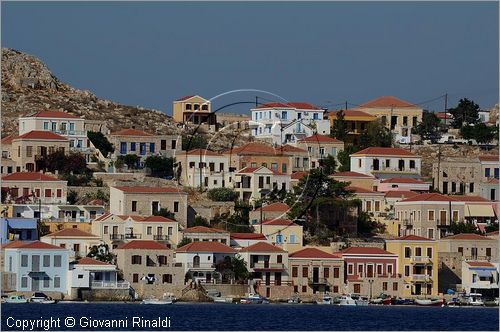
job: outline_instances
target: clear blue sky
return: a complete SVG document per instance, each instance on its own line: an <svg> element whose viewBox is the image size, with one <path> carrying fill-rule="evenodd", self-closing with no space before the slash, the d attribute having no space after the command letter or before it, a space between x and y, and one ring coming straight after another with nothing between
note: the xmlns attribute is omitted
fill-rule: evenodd
<svg viewBox="0 0 500 332"><path fill-rule="evenodd" d="M185 95L198 94L208 98L232 89L253 88L273 92L288 100L309 102L322 106L348 101L354 104L360 104L380 95L392 95L417 103L438 97L448 91L450 106L454 106L460 97L469 97L484 107L490 107L498 101L499 49L498 2L418 3L182 3L60 3L2 3L2 46L16 49L35 55L45 62L59 79L81 89L90 90L100 97L130 105L140 105L171 113L171 101ZM250 92L219 99L219 105L229 101L254 100L256 93ZM432 110L443 110L443 98L422 106ZM224 111L243 111L249 108L245 106Z"/></svg>

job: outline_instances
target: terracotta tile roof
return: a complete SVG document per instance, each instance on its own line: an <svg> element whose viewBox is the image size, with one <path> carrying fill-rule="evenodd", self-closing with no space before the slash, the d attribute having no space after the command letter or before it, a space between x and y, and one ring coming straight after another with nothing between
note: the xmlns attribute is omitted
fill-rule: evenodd
<svg viewBox="0 0 500 332"><path fill-rule="evenodd" d="M344 254L363 255L389 255L396 256L396 255L380 248L372 247L350 247L341 251L343 255Z"/></svg>
<svg viewBox="0 0 500 332"><path fill-rule="evenodd" d="M353 154L351 156L367 155L370 156L410 156L417 157L415 154L407 150L401 148L381 147L371 147L364 149Z"/></svg>
<svg viewBox="0 0 500 332"><path fill-rule="evenodd" d="M192 242L185 245L175 250L177 253L182 252L198 252L221 253L236 253L236 250L228 246L216 241L203 241L199 242Z"/></svg>
<svg viewBox="0 0 500 332"><path fill-rule="evenodd" d="M85 258L82 258L77 261L76 262L77 265L104 265L109 266L113 265L111 264L87 257L83 257Z"/></svg>
<svg viewBox="0 0 500 332"><path fill-rule="evenodd" d="M313 142L332 143L343 143L343 142L335 138L334 138L324 135L315 134L315 135L310 136L299 140L298 142L308 142L315 143Z"/></svg>
<svg viewBox="0 0 500 332"><path fill-rule="evenodd" d="M19 136L15 139L24 139L45 140L57 140L66 141L68 140L64 137L49 131L40 131L34 130Z"/></svg>
<svg viewBox="0 0 500 332"><path fill-rule="evenodd" d="M266 240L266 238L263 234L257 233L231 233L230 236L231 239L251 240Z"/></svg>
<svg viewBox="0 0 500 332"><path fill-rule="evenodd" d="M344 172L340 172L334 173L330 176L335 177L356 177L369 178L373 178L373 177L368 175L356 172L350 171L346 171Z"/></svg>
<svg viewBox="0 0 500 332"><path fill-rule="evenodd" d="M449 113L445 114L445 112L436 112L435 115L440 119L445 119L449 120L453 119L453 116Z"/></svg>
<svg viewBox="0 0 500 332"><path fill-rule="evenodd" d="M212 228L204 226L193 226L195 227L186 228L181 232L186 233L228 233L227 231L220 229L216 228Z"/></svg>
<svg viewBox="0 0 500 332"><path fill-rule="evenodd" d="M472 240L476 241L487 240L494 240L485 236L483 236L478 234L470 233L460 233L462 234L458 234L442 238L442 240Z"/></svg>
<svg viewBox="0 0 500 332"><path fill-rule="evenodd" d="M490 236L499 235L499 230L495 230L497 231L494 231L486 233L486 236Z"/></svg>
<svg viewBox="0 0 500 332"><path fill-rule="evenodd" d="M195 96L196 95L187 95L189 96L185 96L178 99L175 101L184 101L189 99Z"/></svg>
<svg viewBox="0 0 500 332"><path fill-rule="evenodd" d="M287 174L272 170L264 166L259 166L261 167L246 167L238 171L237 173L241 173L250 174L260 170L265 171L269 171L273 173L273 175L287 175Z"/></svg>
<svg viewBox="0 0 500 332"><path fill-rule="evenodd" d="M76 228L66 228L59 231L54 232L46 235L43 237L98 237L98 236L88 232L86 232Z"/></svg>
<svg viewBox="0 0 500 332"><path fill-rule="evenodd" d="M487 183L492 184L498 184L500 183L499 180L500 179L492 178L490 179L489 179Z"/></svg>
<svg viewBox="0 0 500 332"><path fill-rule="evenodd" d="M260 105L256 107L257 109L268 108L290 108L301 109L318 110L322 110L322 109L318 107L308 103L300 102L290 102L286 103L274 102L270 102L272 103L267 103Z"/></svg>
<svg viewBox="0 0 500 332"><path fill-rule="evenodd" d="M488 262L471 261L467 261L466 263L471 266L476 267L494 267L494 265Z"/></svg>
<svg viewBox="0 0 500 332"><path fill-rule="evenodd" d="M423 181L418 179L410 178L389 178L381 181L381 183L399 183L418 184L425 184L427 183Z"/></svg>
<svg viewBox="0 0 500 332"><path fill-rule="evenodd" d="M254 211L259 211L262 209L263 212L286 212L289 210L289 206L286 204L281 202L278 202L266 205L265 205L261 208L254 209L256 210Z"/></svg>
<svg viewBox="0 0 500 332"><path fill-rule="evenodd" d="M313 259L317 258L326 259L338 259L342 257L338 254L331 254L316 248L305 248L300 250L293 253L289 254L289 258L309 258Z"/></svg>
<svg viewBox="0 0 500 332"><path fill-rule="evenodd" d="M283 218L279 218L281 219L267 219L262 221L262 225L282 226L297 226L291 220Z"/></svg>
<svg viewBox="0 0 500 332"><path fill-rule="evenodd" d="M47 175L42 173L36 172L15 172L17 173L12 173L4 176L2 177L2 181L64 181L55 177Z"/></svg>
<svg viewBox="0 0 500 332"><path fill-rule="evenodd" d="M394 240L398 240L413 241L434 241L434 240L427 238L415 235L409 235L401 237L394 239Z"/></svg>
<svg viewBox="0 0 500 332"><path fill-rule="evenodd" d="M480 161L488 161L499 162L499 155L483 155L478 157Z"/></svg>
<svg viewBox="0 0 500 332"><path fill-rule="evenodd" d="M299 180L307 176L308 174L307 172L303 172L299 171L300 172L295 172L291 174L291 179L295 180Z"/></svg>
<svg viewBox="0 0 500 332"><path fill-rule="evenodd" d="M234 147L231 149L224 151L224 154L228 154L247 155L281 155L280 149L276 148L260 143L251 142L239 147Z"/></svg>
<svg viewBox="0 0 500 332"><path fill-rule="evenodd" d="M4 145L11 145L13 140L14 139L18 137L15 135L9 135L1 139L1 144Z"/></svg>
<svg viewBox="0 0 500 332"><path fill-rule="evenodd" d="M364 188L355 186L349 186L345 188L349 190L350 190L357 194L363 194L361 193L372 194L377 194L384 195L384 193L380 192L378 192Z"/></svg>
<svg viewBox="0 0 500 332"><path fill-rule="evenodd" d="M126 193L143 193L147 194L162 193L171 193L186 194L186 193L177 188L161 187L142 187L122 186L118 186L114 187L111 187L117 189Z"/></svg>
<svg viewBox="0 0 500 332"><path fill-rule="evenodd" d="M39 241L13 241L3 246L3 248L11 248L18 249L16 248L29 249L39 249L46 250L44 249L57 250L64 250L64 248Z"/></svg>
<svg viewBox="0 0 500 332"><path fill-rule="evenodd" d="M467 202L491 202L491 201L483 197L479 196L472 196L458 195L454 195L453 197L456 201Z"/></svg>
<svg viewBox="0 0 500 332"><path fill-rule="evenodd" d="M149 250L167 250L169 249L165 244L158 242L150 240L135 240L122 244L115 249L130 249Z"/></svg>
<svg viewBox="0 0 500 332"><path fill-rule="evenodd" d="M130 218L131 219L134 221L140 221L144 218L143 217L136 215L116 215L116 216L124 221Z"/></svg>
<svg viewBox="0 0 500 332"><path fill-rule="evenodd" d="M186 152L184 151L178 154L194 155L199 156L200 154L203 156L207 155L210 156L222 156L222 154L217 153L217 152L205 149L193 149Z"/></svg>
<svg viewBox="0 0 500 332"><path fill-rule="evenodd" d="M438 193L422 193L424 194L419 194L412 197L410 197L401 201L402 202L409 202L428 201L441 201L445 202L454 201L458 201L453 197L449 196Z"/></svg>
<svg viewBox="0 0 500 332"><path fill-rule="evenodd" d="M160 216L149 216L135 221L142 222L168 222L175 223L176 221L166 217Z"/></svg>
<svg viewBox="0 0 500 332"><path fill-rule="evenodd" d="M95 219L94 221L100 221L105 219L111 215L110 213L104 213L104 214Z"/></svg>
<svg viewBox="0 0 500 332"><path fill-rule="evenodd" d="M419 107L406 101L400 99L392 96L383 96L369 101L361 105L360 108L388 108L392 107L399 108L419 108Z"/></svg>
<svg viewBox="0 0 500 332"><path fill-rule="evenodd" d="M258 242L256 243L251 245L240 250L242 252L285 252L284 250L267 242Z"/></svg>
<svg viewBox="0 0 500 332"><path fill-rule="evenodd" d="M281 152L294 153L302 153L306 154L309 152L305 150L297 147L292 146L292 145L287 144L282 146L275 149L280 150L280 154Z"/></svg>
<svg viewBox="0 0 500 332"><path fill-rule="evenodd" d="M413 197L419 195L418 193L411 191L406 191L390 190L385 193L385 197L388 198L408 198Z"/></svg>
<svg viewBox="0 0 500 332"><path fill-rule="evenodd" d="M57 118L61 119L66 118L79 119L80 117L65 112L55 111L38 111L38 112L25 116L26 117L48 118Z"/></svg>
<svg viewBox="0 0 500 332"><path fill-rule="evenodd" d="M376 117L372 115L367 113L360 110L353 109L349 109L347 110L342 110L343 114L344 112L344 117L348 117L353 118L360 117L367 118L365 117L373 118L374 121L376 118ZM340 110L336 110L329 113L329 118L336 118L337 114L341 111Z"/></svg>
<svg viewBox="0 0 500 332"><path fill-rule="evenodd" d="M130 129L123 129L119 131L110 134L113 136L152 136L154 135L144 132L144 131L132 128L128 128Z"/></svg>

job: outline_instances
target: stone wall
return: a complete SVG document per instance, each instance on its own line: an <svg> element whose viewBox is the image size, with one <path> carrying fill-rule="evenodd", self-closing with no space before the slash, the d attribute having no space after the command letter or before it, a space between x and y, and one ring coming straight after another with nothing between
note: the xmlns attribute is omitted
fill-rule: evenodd
<svg viewBox="0 0 500 332"><path fill-rule="evenodd" d="M82 300L95 301L124 301L131 300L132 298L129 293L129 289L82 289L77 296L79 298Z"/></svg>
<svg viewBox="0 0 500 332"><path fill-rule="evenodd" d="M245 284L203 284L203 286L207 291L210 290L215 290L221 293L221 296L226 297L232 297L234 298L246 296L245 295L247 292L248 294L249 286Z"/></svg>
<svg viewBox="0 0 500 332"><path fill-rule="evenodd" d="M71 190L72 191L76 192L78 196L76 200L80 201L84 198L87 193L97 193L99 190L103 192L107 195L109 196L109 187L105 186L101 187L79 186L68 186L68 194Z"/></svg>
<svg viewBox="0 0 500 332"><path fill-rule="evenodd" d="M438 282L438 291L441 293L446 293L447 289L456 287L457 284L461 284L462 268L462 254L457 252L438 252L438 273L439 277Z"/></svg>
<svg viewBox="0 0 500 332"><path fill-rule="evenodd" d="M116 182L124 181L127 182L143 182L146 176L145 173L114 173L98 172L94 172L93 175L96 179L101 179L106 185L111 186L115 185Z"/></svg>

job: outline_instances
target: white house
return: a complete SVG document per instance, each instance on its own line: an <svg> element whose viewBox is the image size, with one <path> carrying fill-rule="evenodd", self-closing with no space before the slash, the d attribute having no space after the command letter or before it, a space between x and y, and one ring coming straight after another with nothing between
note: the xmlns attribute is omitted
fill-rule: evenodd
<svg viewBox="0 0 500 332"><path fill-rule="evenodd" d="M186 186L195 187L199 187L200 183L204 188L209 189L226 187L229 183L226 178L229 173L229 155L221 154L205 149L195 149L193 150L180 152L176 155L176 159L181 165L181 183Z"/></svg>
<svg viewBox="0 0 500 332"><path fill-rule="evenodd" d="M398 177L419 178L421 171L421 157L407 150L401 148L379 147L370 147L350 155L351 171L367 175L371 175L380 179L384 179Z"/></svg>
<svg viewBox="0 0 500 332"><path fill-rule="evenodd" d="M104 205L95 205L91 204L85 205L57 204L49 204L33 202L34 203L18 204L12 204L12 216L20 218L37 218L41 214L41 219L57 222L88 222L93 220L104 214Z"/></svg>
<svg viewBox="0 0 500 332"><path fill-rule="evenodd" d="M97 289L124 289L128 290L130 283L126 281L118 281L117 272L118 272L116 266L111 264L93 259L88 257L85 257L70 264L70 268L68 272L68 289L76 288Z"/></svg>
<svg viewBox="0 0 500 332"><path fill-rule="evenodd" d="M56 246L38 241L28 242L18 241L14 241L2 247L5 249L4 271L15 274L15 291L33 292L38 291L68 294L67 281L67 277L69 265L69 250Z"/></svg>
<svg viewBox="0 0 500 332"><path fill-rule="evenodd" d="M236 250L228 246L216 241L202 241L200 242L192 242L186 245L176 249L175 261L182 264L185 268L185 272L191 274L193 280L198 280L201 282L212 283L217 277L216 267L218 263L229 260L236 254Z"/></svg>
<svg viewBox="0 0 500 332"><path fill-rule="evenodd" d="M66 228L41 237L41 241L45 243L51 244L60 247L70 249L70 259L74 259L78 257L85 257L89 252L91 247L97 246L102 242L100 237L96 235L86 232L76 228Z"/></svg>
<svg viewBox="0 0 500 332"><path fill-rule="evenodd" d="M234 190L239 194L239 198L248 202L252 202L263 197L273 191L290 191L290 186L291 178L290 174L286 174L271 170L264 166L259 167L246 167L235 173Z"/></svg>
<svg viewBox="0 0 500 332"><path fill-rule="evenodd" d="M468 294L471 293L480 293L486 296L494 297L498 297L499 287L499 264L490 262L464 260L462 263L462 284L462 290Z"/></svg>
<svg viewBox="0 0 500 332"><path fill-rule="evenodd" d="M268 103L260 105L255 108L251 109L251 122L250 120L251 135L259 139L266 139L271 140L273 144L279 145L289 143L294 143L303 138L316 134L329 135L330 131L330 124L328 118L324 116L325 110L307 103L297 102L291 102L289 103Z"/></svg>

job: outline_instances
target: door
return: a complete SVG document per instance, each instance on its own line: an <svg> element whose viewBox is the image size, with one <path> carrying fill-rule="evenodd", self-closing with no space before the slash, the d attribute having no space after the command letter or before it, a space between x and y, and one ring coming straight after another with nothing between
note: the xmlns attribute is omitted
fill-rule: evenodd
<svg viewBox="0 0 500 332"><path fill-rule="evenodd" d="M275 272L275 285L280 286L281 284L281 272Z"/></svg>
<svg viewBox="0 0 500 332"><path fill-rule="evenodd" d="M159 211L159 202L157 201L153 201L151 207L152 205L152 214L153 214Z"/></svg>
<svg viewBox="0 0 500 332"><path fill-rule="evenodd" d="M404 159L403 161L402 159L398 161L398 167L399 171L403 171L404 169Z"/></svg>
<svg viewBox="0 0 500 332"><path fill-rule="evenodd" d="M373 170L379 170L380 166L379 164L379 160L378 159L374 159L373 162Z"/></svg>
<svg viewBox="0 0 500 332"><path fill-rule="evenodd" d="M32 258L32 270L30 270L34 272L38 272L40 271L39 267L40 263L40 256L38 255L33 255Z"/></svg>
<svg viewBox="0 0 500 332"><path fill-rule="evenodd" d="M372 265L367 265L367 277L373 277L374 273L374 266Z"/></svg>
<svg viewBox="0 0 500 332"><path fill-rule="evenodd" d="M271 274L270 272L266 272L265 277L265 283L266 285L270 285Z"/></svg>
<svg viewBox="0 0 500 332"><path fill-rule="evenodd" d="M193 267L199 267L200 265L200 258L199 256L195 256L193 259Z"/></svg>
<svg viewBox="0 0 500 332"><path fill-rule="evenodd" d="M447 211L440 211L440 220L439 224L442 225L446 225L447 223L446 224L447 215Z"/></svg>
<svg viewBox="0 0 500 332"><path fill-rule="evenodd" d="M38 277L33 277L32 280L32 291L39 291L40 289L40 278Z"/></svg>
<svg viewBox="0 0 500 332"><path fill-rule="evenodd" d="M319 267L313 267L313 281L314 283L318 283L319 281Z"/></svg>

